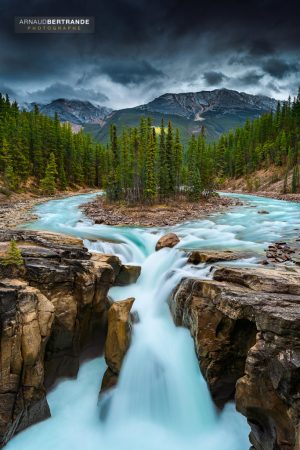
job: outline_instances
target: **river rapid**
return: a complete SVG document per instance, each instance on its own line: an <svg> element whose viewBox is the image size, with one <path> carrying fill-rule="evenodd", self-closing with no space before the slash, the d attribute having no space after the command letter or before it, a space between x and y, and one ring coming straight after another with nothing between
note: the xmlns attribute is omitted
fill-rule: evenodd
<svg viewBox="0 0 300 450"><path fill-rule="evenodd" d="M232 208L225 212L213 214L204 220L192 221L166 228L114 227L94 224L83 215L79 206L93 198L95 194L87 194L64 199L54 200L38 206L35 211L40 219L27 226L33 229L61 232L82 238L90 251L117 254L124 263L142 265L142 273L137 282L129 286L111 288L109 294L116 301L135 296L133 310L138 314L139 322L134 325L132 343L123 364L117 387L107 394L98 403L98 395L102 376L106 368L104 358L97 358L82 364L77 380L66 380L59 383L47 396L52 415L50 419L33 426L16 436L7 446L7 450L193 450L247 450L249 446L248 436L249 428L244 417L236 412L233 404L228 404L221 413L216 411L203 378L195 355L193 343L188 331L174 325L168 307L168 299L182 277L191 276L210 278L212 274L208 265L192 266L188 264L186 254L180 249L195 248L250 250L255 253L253 257L230 263L238 265L255 265L268 244L277 240L286 239L299 235L300 225L300 204L246 195L229 194L245 201L245 205ZM159 237L170 231L177 233L181 240L175 248L155 252L155 245Z"/></svg>

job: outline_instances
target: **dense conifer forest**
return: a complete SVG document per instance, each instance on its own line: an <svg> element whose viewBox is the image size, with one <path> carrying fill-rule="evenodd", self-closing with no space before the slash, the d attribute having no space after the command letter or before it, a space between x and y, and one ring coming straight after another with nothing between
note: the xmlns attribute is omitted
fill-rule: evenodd
<svg viewBox="0 0 300 450"><path fill-rule="evenodd" d="M247 121L243 127L222 136L218 142L209 146L209 152L212 156L214 161L214 175L221 180L225 178L236 178L240 177L249 178L259 169L280 168L284 182L283 193L290 192L294 193L299 191L300 133L300 88L298 95L293 101L289 98L287 102L279 103L276 111L265 114L259 118L251 122ZM288 177L292 171L292 179L288 184Z"/></svg>
<svg viewBox="0 0 300 450"><path fill-rule="evenodd" d="M141 118L139 128L124 129L122 134L118 138L116 126L111 126L111 143L109 148L111 167L107 177L106 187L108 198L112 200L124 200L130 203L142 202L151 204L157 201L164 201L170 198L178 198L184 196L191 200L197 200L203 195L213 191L213 185L211 176L212 170L212 161L208 153L203 134L197 138L193 136L189 144L186 152L184 152L178 129L174 130L170 121L166 128L163 119L160 129L153 128L150 119Z"/></svg>
<svg viewBox="0 0 300 450"><path fill-rule="evenodd" d="M74 134L69 125L60 123L57 116L53 119L40 114L37 107L31 112L20 111L17 104L10 101L8 97L0 95L0 172L6 188L12 191L24 190L29 183L37 186L42 192L51 194L58 190L63 190L70 186L97 186L102 187L102 182L103 173L107 172L107 160L104 149L101 145L93 143L91 137L81 132Z"/></svg>
<svg viewBox="0 0 300 450"><path fill-rule="evenodd" d="M94 187L106 189L108 200L113 201L124 201L130 203L149 203L164 202L170 199L186 198L194 201L213 192L216 186L226 179L243 177L248 178L259 169L264 168L281 167L284 180L284 192L297 192L299 188L300 120L300 94L293 100L278 104L276 111L265 114L252 122L248 121L244 126L222 136L219 141L212 144L205 144L205 127L198 136L192 135L186 149L182 145L179 129L174 130L171 123L165 124L163 120L160 128L152 126L151 119L141 118L139 127L118 130L115 125L111 125L110 142L106 145L96 144L89 135L82 132L73 133L69 124L60 124L57 115L52 119L41 114L36 106L33 112L20 111L18 104L9 100L8 96L0 96L0 172L3 188L17 192L25 189L29 185L34 185L39 192L51 194L69 187Z"/></svg>
<svg viewBox="0 0 300 450"><path fill-rule="evenodd" d="M151 203L185 195L194 200L213 189L212 179L209 175L212 170L212 164L206 149L203 133L198 138L192 137L186 153L184 153L178 129L174 131L170 122L166 128L163 122L160 130L152 126L150 119L141 118L139 127L117 130L116 126L111 126L110 141L107 146L94 143L91 137L83 132L73 133L69 124L60 124L57 115L52 119L41 114L36 106L33 112L20 111L17 104L0 95L0 172L6 187L14 192L25 188L28 181L35 183L41 192L51 194L58 190L63 190L68 187L78 187L83 186L105 188L109 200L116 201L122 200L132 203L140 202Z"/></svg>

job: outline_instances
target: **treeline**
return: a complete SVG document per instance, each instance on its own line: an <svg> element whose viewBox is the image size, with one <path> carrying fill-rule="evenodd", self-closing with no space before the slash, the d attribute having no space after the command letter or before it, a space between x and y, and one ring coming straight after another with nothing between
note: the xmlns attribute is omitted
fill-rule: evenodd
<svg viewBox="0 0 300 450"><path fill-rule="evenodd" d="M108 199L115 201L123 200L130 203L151 203L184 196L194 201L213 191L212 162L202 133L197 139L193 135L190 141L186 152L183 151L179 130L174 130L170 121L166 128L163 120L159 129L152 126L151 119L141 118L139 128L128 128L123 130L122 135L118 136L116 126L111 126L111 136L109 150L110 169L106 181L106 190Z"/></svg>
<svg viewBox="0 0 300 450"><path fill-rule="evenodd" d="M244 126L222 136L218 142L208 146L211 154L215 163L215 175L222 179L225 177L230 178L235 178L242 177L249 179L254 172L260 169L274 167L279 167L284 174L284 192L298 192L300 187L299 170L300 148L300 88L298 95L292 102L290 98L287 102L278 103L276 111L265 114L259 118L251 122L248 120ZM292 171L292 180L289 179L289 175Z"/></svg>
<svg viewBox="0 0 300 450"><path fill-rule="evenodd" d="M81 132L74 134L69 124L60 124L57 115L52 119L41 114L36 106L33 112L20 111L16 102L10 102L9 96L0 95L0 174L6 187L11 190L17 191L31 181L39 189L46 193L54 193L56 189L63 190L69 186L88 186L103 187L103 173L108 171L107 165L106 150L103 146L93 143L91 137Z"/></svg>
<svg viewBox="0 0 300 450"><path fill-rule="evenodd" d="M94 142L90 136L82 132L73 133L70 124L60 124L57 114L53 119L41 114L36 106L32 112L21 111L16 102L11 102L9 97L0 95L0 177L6 188L13 191L36 187L40 191L50 194L71 187L89 186L106 189L108 199L112 201L125 201L131 203L151 203L184 196L196 201L201 195L205 195L213 190L212 162L202 133L197 139L193 135L186 151L184 153L179 131L173 130L171 122L165 127L163 120L160 128L153 127L150 119L142 118L138 127L119 130L113 125L111 129L111 140L106 146Z"/></svg>
<svg viewBox="0 0 300 450"><path fill-rule="evenodd" d="M110 142L106 145L95 143L89 135L82 132L73 133L70 124L60 124L57 115L52 119L41 114L36 106L33 112L20 111L16 102L10 102L9 97L0 95L0 179L9 190L17 191L33 185L41 191L49 194L71 187L87 186L105 189L109 201L123 201L129 203L146 203L151 204L172 199L187 198L194 201L213 192L215 185L221 184L226 179L243 177L248 181L258 169L278 167L284 179L284 192L298 192L300 188L299 166L300 158L300 92L294 100L278 104L276 111L265 114L252 122L247 121L244 126L222 136L217 143L206 144L204 128L197 138L193 134L185 150L182 146L179 129L174 130L170 121L167 125L162 120L161 127L154 127L150 118L141 118L139 126L132 128L117 129L115 125L111 126Z"/></svg>

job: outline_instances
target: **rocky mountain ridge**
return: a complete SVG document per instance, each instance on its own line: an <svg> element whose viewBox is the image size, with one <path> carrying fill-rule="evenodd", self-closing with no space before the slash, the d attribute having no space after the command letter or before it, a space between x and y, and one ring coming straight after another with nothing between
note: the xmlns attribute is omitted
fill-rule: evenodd
<svg viewBox="0 0 300 450"><path fill-rule="evenodd" d="M217 90L174 94L175 93L167 93L156 98L147 104L135 108L143 112L157 112L169 114L173 114L197 121L201 120L205 120L205 113L214 111L220 114L226 114L241 110L242 111L247 110L259 113L270 111L276 108L277 101L269 97L260 95L254 95L227 89L215 89Z"/></svg>
<svg viewBox="0 0 300 450"><path fill-rule="evenodd" d="M112 109L104 106L100 106L87 101L64 99L66 98L61 98L54 100L47 104L41 104L33 103L25 105L25 109L31 111L37 105L41 113L53 118L57 112L60 122L68 122L75 125L96 124L102 124L105 117L111 113Z"/></svg>
<svg viewBox="0 0 300 450"><path fill-rule="evenodd" d="M215 140L223 133L243 125L247 119L251 120L257 118L264 113L275 109L277 104L277 100L261 95L253 95L226 89L217 89L212 91L205 91L185 93L169 93L159 96L149 103L135 107L114 111L106 119L101 129L90 128L86 129L91 132L97 140L105 142L109 136L109 128L112 123L116 124L120 129L124 126L137 126L141 116L151 117L153 123L156 127L160 127L162 116L166 123L170 120L175 128L180 130L183 141L186 142L190 138L191 134L199 134L204 126L207 140Z"/></svg>
<svg viewBox="0 0 300 450"><path fill-rule="evenodd" d="M115 110L86 101L62 99L57 99L45 105L38 105L41 112L53 118L56 111L62 122L72 123L74 132L83 127L85 131L90 133L98 142L106 142L109 138L110 124L116 124L120 130L124 126L137 126L141 116L151 117L154 125L159 126L163 116L166 122L171 120L174 126L180 129L183 139L187 140L192 133L199 133L204 125L208 139L214 139L224 132L244 124L247 118L254 119L264 113L276 109L277 100L261 95L254 95L227 89L217 89L212 91L204 91L184 93L166 93L145 104L130 108ZM24 106L32 111L34 103Z"/></svg>

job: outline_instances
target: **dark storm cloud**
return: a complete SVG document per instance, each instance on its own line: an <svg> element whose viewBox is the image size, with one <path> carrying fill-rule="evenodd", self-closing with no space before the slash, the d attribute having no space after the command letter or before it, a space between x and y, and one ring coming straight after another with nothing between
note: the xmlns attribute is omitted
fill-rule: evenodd
<svg viewBox="0 0 300 450"><path fill-rule="evenodd" d="M2 93L3 95L3 93L7 94L11 97L15 98L16 96L16 92L11 89L11 88L6 85L4 85L0 84L0 93Z"/></svg>
<svg viewBox="0 0 300 450"><path fill-rule="evenodd" d="M221 83L228 78L221 72L212 71L208 71L203 74L203 77L207 85L213 86L217 85Z"/></svg>
<svg viewBox="0 0 300 450"><path fill-rule="evenodd" d="M268 59L263 65L263 70L275 78L279 79L283 79L286 75L297 72L299 69L299 65L295 63L291 63L280 59L274 58L270 59Z"/></svg>
<svg viewBox="0 0 300 450"><path fill-rule="evenodd" d="M280 88L275 83L271 82L270 81L267 85L267 88L274 92L279 93L280 93Z"/></svg>
<svg viewBox="0 0 300 450"><path fill-rule="evenodd" d="M247 72L241 76L237 78L237 81L241 84L245 86L254 85L260 82L261 80L264 76L264 74L257 73L257 72L253 70Z"/></svg>
<svg viewBox="0 0 300 450"><path fill-rule="evenodd" d="M300 17L297 0L255 0L248 2L233 0L208 2L203 0L152 0L151 4L144 0L22 0L0 0L0 82L17 92L47 92L55 95L55 88L61 96L60 83L73 87L72 95L80 97L84 89L105 95L114 101L121 96L123 101L136 95L137 101L171 90L181 91L187 88L189 80L193 80L196 91L207 86L234 86L234 82L253 90L256 84L258 89L265 88L267 93L273 94L272 83L280 90L282 85L286 91L288 77L297 77L299 68L295 63L300 55ZM92 35L15 35L13 31L13 19L14 15L94 15L96 22L96 33ZM291 79L289 85L294 86L295 80ZM281 79L281 86L273 83Z"/></svg>
<svg viewBox="0 0 300 450"><path fill-rule="evenodd" d="M160 78L164 76L162 71L156 69L148 62L143 60L134 62L126 61L118 62L120 61L115 61L107 63L102 67L103 72L109 75L112 81L122 84L126 85L133 84L139 84L149 79Z"/></svg>
<svg viewBox="0 0 300 450"><path fill-rule="evenodd" d="M43 89L31 92L31 96L39 103L46 103L57 98L61 98L85 100L101 102L105 102L108 98L105 94L95 91L91 89L77 88L73 88L72 86L62 83L55 83Z"/></svg>
<svg viewBox="0 0 300 450"><path fill-rule="evenodd" d="M80 84L89 80L98 75L107 75L114 82L126 85L138 85L148 80L153 80L162 78L165 76L162 71L155 68L155 67L145 60L122 60L118 60L106 61L100 62L98 66L93 69L90 73L85 73L83 77L77 82Z"/></svg>
<svg viewBox="0 0 300 450"><path fill-rule="evenodd" d="M257 39L259 40L254 40L250 43L249 48L249 55L250 55L255 58L255 57L268 56L272 54L275 50L274 45L266 40L262 39Z"/></svg>

